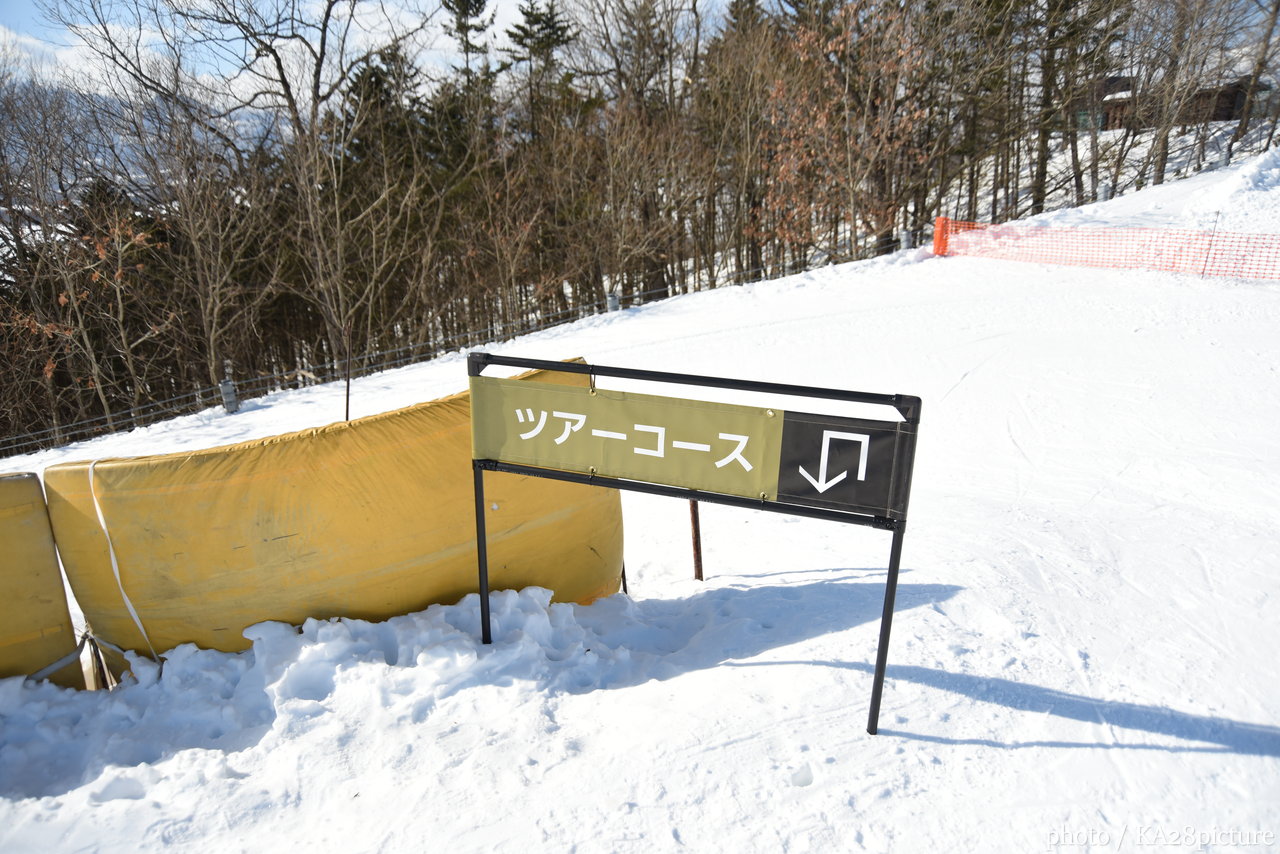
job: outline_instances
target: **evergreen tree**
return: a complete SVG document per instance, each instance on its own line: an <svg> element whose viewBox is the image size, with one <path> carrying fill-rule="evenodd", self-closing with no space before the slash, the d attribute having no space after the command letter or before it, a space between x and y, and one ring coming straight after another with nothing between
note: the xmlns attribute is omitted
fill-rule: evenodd
<svg viewBox="0 0 1280 854"><path fill-rule="evenodd" d="M474 59L487 53L487 45L476 40L493 25L495 14L484 17L489 0L442 0L442 5L450 17L446 25L446 31L455 38L464 58L463 73L468 80L478 73Z"/></svg>
<svg viewBox="0 0 1280 854"><path fill-rule="evenodd" d="M561 13L554 0L544 7L536 0L528 0L519 7L523 19L506 32L514 47L503 49L513 65L525 64L525 111L530 135L536 138L544 132L543 124L549 112L553 119L558 106L570 107L576 96L572 89L573 74L563 69L556 54L577 39L577 33Z"/></svg>
<svg viewBox="0 0 1280 854"><path fill-rule="evenodd" d="M554 0L544 7L540 5L539 0L529 0L518 7L523 20L507 30L507 34L515 48L503 50L516 62L529 62L540 68L549 68L555 64L555 52L572 43L578 37L575 29L564 17Z"/></svg>

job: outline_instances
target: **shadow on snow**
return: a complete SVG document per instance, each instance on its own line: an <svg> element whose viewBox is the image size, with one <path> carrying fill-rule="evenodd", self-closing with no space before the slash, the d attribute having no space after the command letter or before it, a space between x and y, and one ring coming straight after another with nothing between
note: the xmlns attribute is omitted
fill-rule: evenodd
<svg viewBox="0 0 1280 854"><path fill-rule="evenodd" d="M909 682L961 695L1014 710L1166 736L1203 745L1106 742L1077 742L1057 740L1003 741L991 738L956 738L880 727L879 734L942 744L982 746L1009 749L1034 747L1128 749L1180 752L1229 753L1262 756L1280 756L1280 727L1237 721L1176 711L1166 707L1128 702L1102 700L1002 678L950 672L917 666L889 664L886 676L886 703L890 703L894 682ZM854 670L871 674L874 668L866 663L833 661L792 661L764 663L730 663L726 666L812 665Z"/></svg>

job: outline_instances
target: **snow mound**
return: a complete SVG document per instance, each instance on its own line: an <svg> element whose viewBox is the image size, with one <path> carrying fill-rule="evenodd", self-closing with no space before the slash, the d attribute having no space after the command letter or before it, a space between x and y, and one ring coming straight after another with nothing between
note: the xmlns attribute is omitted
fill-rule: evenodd
<svg viewBox="0 0 1280 854"><path fill-rule="evenodd" d="M536 587L492 593L493 645L480 644L479 596L376 623L350 619L308 620L300 627L270 621L247 629L252 649L235 655L183 645L162 655L163 665L129 654L134 678L112 692L81 692L12 678L0 681L0 798L54 796L94 782L107 768L138 768L163 763L185 750L215 750L230 755L262 742L298 738L335 710L355 720L384 719L394 728L424 723L448 698L477 687L521 685L522 692L550 695L634 686L713 666L830 629L832 622L872 622L878 613L878 599L868 587L825 582L784 587L716 588L680 600L636 600L619 594L586 606L551 602L552 591ZM944 599L960 588L937 585L923 592L905 585L905 598ZM94 797L112 799L136 788L114 780Z"/></svg>
<svg viewBox="0 0 1280 854"><path fill-rule="evenodd" d="M1250 159L1227 171L1222 179L1207 185L1203 192L1196 194L1188 206L1188 213L1201 228L1248 233L1280 234L1280 206L1276 202L1275 195L1280 186L1280 147L1257 157Z"/></svg>

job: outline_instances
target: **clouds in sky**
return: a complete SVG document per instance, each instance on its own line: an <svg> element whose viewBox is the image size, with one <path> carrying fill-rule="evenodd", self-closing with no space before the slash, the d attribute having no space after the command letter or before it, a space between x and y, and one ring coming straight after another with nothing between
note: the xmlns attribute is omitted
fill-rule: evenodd
<svg viewBox="0 0 1280 854"><path fill-rule="evenodd" d="M102 63L75 33L61 26L44 22L37 10L30 6L19 10L15 4L5 4L14 7L0 12L0 65L48 79L67 76L82 82L100 77L103 72ZM455 43L442 29L446 14L437 0L394 0L385 4L361 2L357 7L358 39L372 46L393 29L410 29L424 20L429 21L410 49L425 67L445 68L457 64L460 59ZM518 0L491 0L489 12L495 19L487 37L494 51L508 42L504 32L519 20Z"/></svg>

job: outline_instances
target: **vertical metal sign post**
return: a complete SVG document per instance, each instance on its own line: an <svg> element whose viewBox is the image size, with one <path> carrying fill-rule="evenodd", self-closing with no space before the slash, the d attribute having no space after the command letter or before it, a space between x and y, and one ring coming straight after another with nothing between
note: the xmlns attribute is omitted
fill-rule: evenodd
<svg viewBox="0 0 1280 854"><path fill-rule="evenodd" d="M867 732L873 735L877 733L879 713L887 664L887 658L899 571L905 526L905 521L893 529L890 559L887 574L883 608L868 720Z"/></svg>
<svg viewBox="0 0 1280 854"><path fill-rule="evenodd" d="M918 396L882 394L470 353L469 360L478 574L483 644L492 643L483 472L505 472L867 526L893 532L867 731L877 733L921 405ZM658 396L596 388L596 376L887 406L896 410L901 420L883 421ZM590 387L481 376L488 365L590 375Z"/></svg>
<svg viewBox="0 0 1280 854"><path fill-rule="evenodd" d="M483 481L484 468L473 459L473 475L477 539L476 540L480 602L482 643L488 645L492 643L489 593L487 544L487 536L485 518L484 480Z"/></svg>

